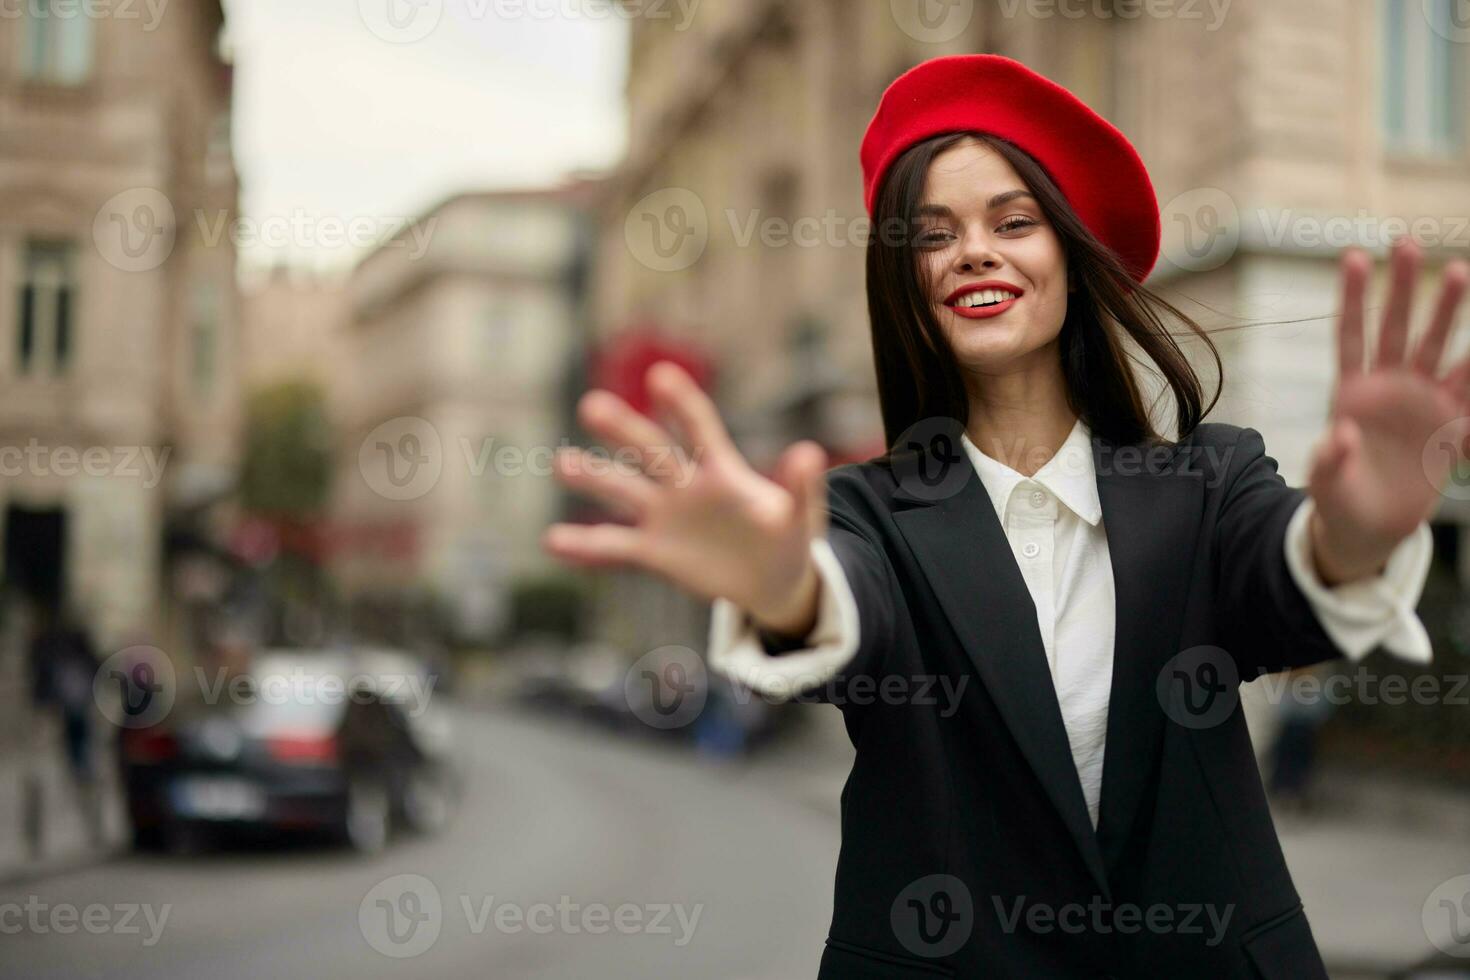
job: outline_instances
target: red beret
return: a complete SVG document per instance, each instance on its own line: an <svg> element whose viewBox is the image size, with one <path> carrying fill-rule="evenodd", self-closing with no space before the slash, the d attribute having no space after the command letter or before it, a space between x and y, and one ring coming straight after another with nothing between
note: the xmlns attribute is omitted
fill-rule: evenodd
<svg viewBox="0 0 1470 980"><path fill-rule="evenodd" d="M1143 282L1158 258L1161 232L1158 202L1148 172L1134 147L1121 133L1068 90L1014 60L999 55L978 54L940 57L922 63L901 75L885 91L861 144L865 202L871 217L883 175L905 149L932 136L953 131L980 131L1007 139L1035 158L1052 178L1086 226L1105 244L1115 251L1136 280Z"/></svg>

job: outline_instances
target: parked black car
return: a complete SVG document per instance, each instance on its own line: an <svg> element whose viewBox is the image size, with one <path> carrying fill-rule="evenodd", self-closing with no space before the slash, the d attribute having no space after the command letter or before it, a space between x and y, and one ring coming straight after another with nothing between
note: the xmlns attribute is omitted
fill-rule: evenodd
<svg viewBox="0 0 1470 980"><path fill-rule="evenodd" d="M362 851L380 850L396 827L431 833L447 822L458 795L458 783L449 753L448 718L433 696L433 679L415 659L389 651L325 652L272 651L256 658L246 674L178 704L159 725L123 731L120 747L125 787L136 847L186 849L205 845L226 830L271 835L295 831L324 832Z"/></svg>

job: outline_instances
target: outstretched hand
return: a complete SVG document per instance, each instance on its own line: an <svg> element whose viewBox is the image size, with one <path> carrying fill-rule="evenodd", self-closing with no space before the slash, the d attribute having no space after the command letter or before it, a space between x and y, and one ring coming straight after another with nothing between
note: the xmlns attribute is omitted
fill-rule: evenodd
<svg viewBox="0 0 1470 980"><path fill-rule="evenodd" d="M554 472L565 485L594 497L625 517L629 523L553 524L542 537L545 550L565 562L585 566L633 566L649 571L704 599L724 596L751 613L761 625L783 633L805 634L816 616L817 575L809 547L813 538L827 533L826 452L810 440L793 444L780 456L773 481L754 470L736 448L714 404L687 372L669 361L651 365L646 378L655 409L675 424L679 437L611 392L597 388L583 395L578 407L581 423L615 451L614 459L631 457L637 465L616 466L613 461L578 447L557 452Z"/></svg>
<svg viewBox="0 0 1470 980"><path fill-rule="evenodd" d="M1470 265L1458 260L1446 266L1427 329L1410 353L1408 343L1413 293L1421 261L1420 249L1408 239L1398 239L1391 248L1389 293L1381 321L1376 352L1365 360L1364 296L1372 262L1362 249L1347 249L1342 258L1342 303L1338 328L1339 371L1327 430L1313 453L1307 488L1317 507L1310 532L1318 571L1330 585L1380 571L1396 544L1433 514L1439 495L1459 456L1470 455L1470 356L1441 373L1440 365L1470 273Z"/></svg>

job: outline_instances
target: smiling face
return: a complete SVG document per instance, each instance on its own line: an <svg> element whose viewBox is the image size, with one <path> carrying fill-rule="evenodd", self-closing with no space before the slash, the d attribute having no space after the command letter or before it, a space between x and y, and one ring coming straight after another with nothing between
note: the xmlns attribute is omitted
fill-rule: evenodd
<svg viewBox="0 0 1470 980"><path fill-rule="evenodd" d="M1068 283L1066 260L1061 242L1040 206L1009 162L994 150L969 138L935 156L927 174L918 214L917 245L921 279L935 317L963 368L981 374L1007 373L1033 357L1056 355L1055 344L1067 311Z"/></svg>

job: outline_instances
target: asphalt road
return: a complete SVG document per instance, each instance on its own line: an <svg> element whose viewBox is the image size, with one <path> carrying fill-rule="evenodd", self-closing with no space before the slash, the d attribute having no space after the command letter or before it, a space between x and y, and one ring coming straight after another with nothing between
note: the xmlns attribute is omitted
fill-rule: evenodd
<svg viewBox="0 0 1470 980"><path fill-rule="evenodd" d="M270 978L485 977L497 980L544 980L693 977L703 980L786 980L815 974L830 914L838 835L834 803L842 772L823 772L816 783L785 754L751 764L716 764L661 744L614 738L539 718L484 709L460 711L457 740L467 775L466 798L452 826L433 839L401 839L380 855L367 858L325 847L231 850L199 856L128 856L83 870L0 887L0 977L48 978Z"/></svg>

